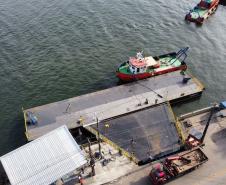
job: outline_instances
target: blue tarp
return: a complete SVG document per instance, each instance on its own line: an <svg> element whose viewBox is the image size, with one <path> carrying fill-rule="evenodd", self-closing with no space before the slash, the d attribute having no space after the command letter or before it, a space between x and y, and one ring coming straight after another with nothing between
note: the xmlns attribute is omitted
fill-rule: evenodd
<svg viewBox="0 0 226 185"><path fill-rule="evenodd" d="M226 101L222 101L220 104L220 108L226 109Z"/></svg>
<svg viewBox="0 0 226 185"><path fill-rule="evenodd" d="M204 0L204 2L211 3L213 1L211 0Z"/></svg>

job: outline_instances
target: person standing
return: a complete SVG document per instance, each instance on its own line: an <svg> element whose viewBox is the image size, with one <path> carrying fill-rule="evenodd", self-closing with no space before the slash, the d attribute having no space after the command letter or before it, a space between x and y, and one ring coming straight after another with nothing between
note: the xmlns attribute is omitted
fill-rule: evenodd
<svg viewBox="0 0 226 185"><path fill-rule="evenodd" d="M80 185L84 185L84 180L81 174L78 176Z"/></svg>

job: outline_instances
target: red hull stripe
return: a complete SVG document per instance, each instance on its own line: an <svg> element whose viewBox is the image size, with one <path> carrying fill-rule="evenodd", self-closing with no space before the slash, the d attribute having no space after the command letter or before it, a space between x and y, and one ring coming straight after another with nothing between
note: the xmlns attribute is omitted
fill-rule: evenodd
<svg viewBox="0 0 226 185"><path fill-rule="evenodd" d="M184 64L183 66L172 68L164 70L158 72L150 73L145 73L130 75L132 74L126 74L118 72L117 73L117 77L123 81L130 81L143 79L159 75L167 73L172 72L179 70L186 70L187 68L186 64L185 66Z"/></svg>

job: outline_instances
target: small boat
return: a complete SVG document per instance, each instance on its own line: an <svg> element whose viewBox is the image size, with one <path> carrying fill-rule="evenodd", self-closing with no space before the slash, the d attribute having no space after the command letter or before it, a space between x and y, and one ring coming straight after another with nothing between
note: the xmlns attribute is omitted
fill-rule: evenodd
<svg viewBox="0 0 226 185"><path fill-rule="evenodd" d="M197 6L193 9L185 16L185 20L192 22L194 22L198 24L202 24L204 21L206 19L215 12L218 6L219 2L219 0L201 0Z"/></svg>
<svg viewBox="0 0 226 185"><path fill-rule="evenodd" d="M130 57L128 61L121 64L118 68L116 72L117 77L121 80L124 81L131 81L143 79L175 71L179 70L184 71L188 68L185 62L187 55L186 53L189 48L187 47L178 51L177 53L175 52L162 55L153 57L151 56L145 57L143 56L143 52L138 52L136 56L137 57Z"/></svg>

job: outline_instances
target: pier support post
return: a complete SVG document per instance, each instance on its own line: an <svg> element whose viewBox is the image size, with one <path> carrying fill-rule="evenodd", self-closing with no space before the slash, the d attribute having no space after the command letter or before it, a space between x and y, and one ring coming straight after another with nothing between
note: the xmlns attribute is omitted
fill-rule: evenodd
<svg viewBox="0 0 226 185"><path fill-rule="evenodd" d="M91 144L89 139L88 137L89 148L89 152L90 162L91 172L91 176L95 176L95 160L93 154L92 155Z"/></svg>
<svg viewBox="0 0 226 185"><path fill-rule="evenodd" d="M99 150L99 154L102 159L101 147L100 140L99 124L99 121L97 117L96 119L97 123L97 137Z"/></svg>

